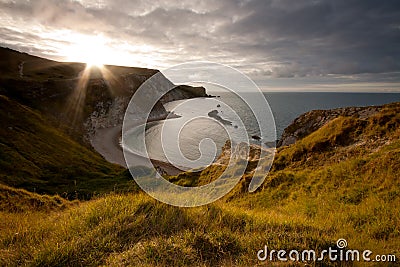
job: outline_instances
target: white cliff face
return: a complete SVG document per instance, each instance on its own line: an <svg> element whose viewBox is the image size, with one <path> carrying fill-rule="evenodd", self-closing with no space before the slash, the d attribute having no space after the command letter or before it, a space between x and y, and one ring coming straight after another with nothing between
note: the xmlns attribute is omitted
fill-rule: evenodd
<svg viewBox="0 0 400 267"><path fill-rule="evenodd" d="M148 78L143 75L138 75L132 74L121 77L119 87L115 90L117 95L111 96L111 98L97 102L93 112L89 115L84 124L86 130L89 137L95 134L98 129L109 128L118 126L122 124L127 107L132 96L140 86ZM164 107L160 104L155 107L155 115L166 117L168 114ZM137 119L144 119L145 115L143 112L137 111ZM108 90L108 87L113 85L107 84L101 89Z"/></svg>
<svg viewBox="0 0 400 267"><path fill-rule="evenodd" d="M146 97L160 97L160 101L156 103L149 117L150 120L164 119L169 115L162 103L195 97L207 96L203 87L179 86L165 94L169 89L175 86L165 76L158 72L150 78L146 75L130 74L119 77L115 88L111 88L115 95L96 103L94 110L87 118L84 124L86 130L89 137L94 135L98 129L114 127L122 125L126 109L133 95L145 81L145 90L150 91L143 96ZM146 119L147 115L144 111L148 107L140 107L140 103L135 109L135 119ZM102 90L108 90L113 84L100 83L97 81ZM144 100L138 102L149 103Z"/></svg>
<svg viewBox="0 0 400 267"><path fill-rule="evenodd" d="M93 135L97 131L95 130L106 128L115 127L122 124L124 114L130 98L128 97L124 97L120 96L106 102L98 102L97 107L95 111L91 113L84 124L85 127L89 136Z"/></svg>

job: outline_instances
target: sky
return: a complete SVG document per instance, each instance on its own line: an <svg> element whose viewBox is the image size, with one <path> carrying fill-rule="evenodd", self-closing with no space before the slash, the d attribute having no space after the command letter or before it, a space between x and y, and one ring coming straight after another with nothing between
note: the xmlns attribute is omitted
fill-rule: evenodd
<svg viewBox="0 0 400 267"><path fill-rule="evenodd" d="M173 0L164 1L132 0L82 0L78 1L62 0L0 0L0 45L47 58L63 61L74 61L154 68L161 70L177 64L195 60L216 62L236 68L253 79L262 90L361 91L400 91L400 0L350 0L195 0L191 1Z"/></svg>

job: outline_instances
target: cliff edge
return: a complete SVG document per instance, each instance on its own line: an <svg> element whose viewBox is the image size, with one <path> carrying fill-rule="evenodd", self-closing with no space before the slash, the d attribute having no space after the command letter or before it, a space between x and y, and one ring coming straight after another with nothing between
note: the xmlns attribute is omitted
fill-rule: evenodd
<svg viewBox="0 0 400 267"><path fill-rule="evenodd" d="M313 110L303 114L294 120L284 131L280 139L277 144L277 147L285 146L293 144L297 141L305 137L311 133L317 130L334 119L340 116L352 116L358 118L362 120L366 120L383 109L384 106L369 106L367 107L351 107L341 108L326 110Z"/></svg>
<svg viewBox="0 0 400 267"><path fill-rule="evenodd" d="M34 56L9 49L0 47L0 94L38 111L52 120L56 126L64 130L76 140L88 146L90 138L97 130L122 124L124 113L131 97L142 84L151 77L159 72L158 70L142 68L114 66L106 66L100 68L93 67L89 69L82 63L58 62ZM168 113L162 105L167 102L195 97L207 97L204 87L192 87L185 85L177 85L174 89L160 99L150 115L150 119L158 119L167 117ZM173 85L166 77L161 83Z"/></svg>

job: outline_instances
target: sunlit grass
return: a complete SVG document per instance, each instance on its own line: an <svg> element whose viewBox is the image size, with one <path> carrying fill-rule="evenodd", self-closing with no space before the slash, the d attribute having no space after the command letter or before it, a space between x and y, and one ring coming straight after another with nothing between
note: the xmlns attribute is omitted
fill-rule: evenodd
<svg viewBox="0 0 400 267"><path fill-rule="evenodd" d="M344 204L330 197L313 199L305 197L299 198L297 202L291 202L285 205L278 203L269 208L245 208L220 201L214 204L197 208L177 208L160 203L143 194L111 195L100 199L82 203L63 212L54 211L50 214L38 212L28 213L1 213L2 221L8 221L7 227L1 231L0 249L8 252L1 257L4 264L30 261L34 266L53 265L94 265L102 264L114 266L128 265L169 266L185 265L210 266L223 264L247 266L257 264L256 252L266 244L272 249L314 249L321 250L333 245L338 238L347 238L350 248L369 249L377 253L396 253L399 257L398 244L398 226L399 214L392 213L399 208L394 204L389 204L373 197L358 206Z"/></svg>
<svg viewBox="0 0 400 267"><path fill-rule="evenodd" d="M395 254L398 261L400 256L400 165L399 114L395 108L376 115L364 124L354 137L348 130L347 125L359 125L359 121L349 118L339 118L294 145L280 149L277 156L279 168L275 166L260 190L252 194L246 192L249 181L246 172L244 178L227 197L212 204L195 208L178 208L161 203L142 193L110 194L88 201L67 206L63 210L57 207L44 211L30 207L30 199L38 199L42 197L27 192L19 205L29 211L21 213L11 210L0 212L0 265L12 265L52 266L56 265L85 266L247 266L260 265L256 253L266 245L271 249L299 250L312 249L319 251L334 246L339 237L347 240L349 249L370 250L375 254ZM175 183L192 186L210 181L213 175L222 171L215 166L198 173L190 173L172 178ZM344 266L339 262L327 261L315 265L326 266ZM350 137L359 145L340 141L341 136ZM364 263L350 262L346 265L364 266ZM299 153L305 147L304 154ZM301 267L307 263L298 263Z"/></svg>

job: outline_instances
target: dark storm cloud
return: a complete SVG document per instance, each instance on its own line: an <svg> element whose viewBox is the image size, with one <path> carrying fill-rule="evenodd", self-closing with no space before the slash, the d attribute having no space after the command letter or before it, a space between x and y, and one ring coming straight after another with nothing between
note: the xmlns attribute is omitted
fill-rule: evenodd
<svg viewBox="0 0 400 267"><path fill-rule="evenodd" d="M400 72L400 1L349 0L321 1L303 0L207 1L133 1L129 0L89 1L46 0L28 1L0 1L0 9L14 19L16 25L21 21L36 23L48 28L64 28L85 33L102 33L113 38L133 43L152 45L162 51L168 51L163 54L167 63L176 63L192 59L213 60L239 67L248 73L256 75L282 77L324 76L328 74L349 75L370 73L374 74ZM3 38L17 41L15 34L7 32L5 25L0 25ZM26 32L26 39L36 40ZM22 37L18 35L18 40L23 46Z"/></svg>
<svg viewBox="0 0 400 267"><path fill-rule="evenodd" d="M230 34L233 38L238 37L248 39L247 51L251 51L260 56L264 55L271 60L284 63L276 69L287 75L293 74L304 75L310 73L327 73L350 74L370 72L399 71L400 39L400 6L398 1L387 1L383 3L375 1L272 1L268 4L254 1L249 3L246 7L256 11L242 20L227 26L224 31Z"/></svg>

